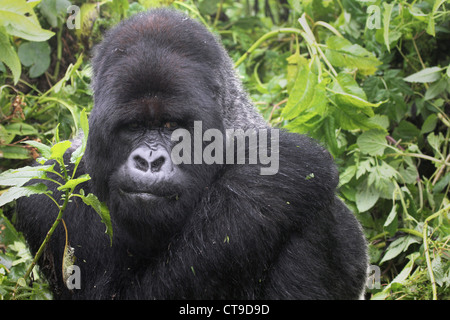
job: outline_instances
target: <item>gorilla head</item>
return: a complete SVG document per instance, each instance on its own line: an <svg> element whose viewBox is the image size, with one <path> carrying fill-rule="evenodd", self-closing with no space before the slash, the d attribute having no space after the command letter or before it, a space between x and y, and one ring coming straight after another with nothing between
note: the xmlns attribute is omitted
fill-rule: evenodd
<svg viewBox="0 0 450 320"><path fill-rule="evenodd" d="M202 120L202 131L213 128L224 132L224 128L265 126L263 120L250 104L233 72L231 60L213 35L197 22L171 10L157 10L150 14L140 14L121 24L109 32L96 51L93 61L94 78L93 82L95 106L90 116L90 131L85 160L93 182L94 192L112 208L116 222L122 227L127 227L140 236L138 241L143 241L148 237L154 245L159 245L156 234L166 239L183 225L187 212L191 211L203 189L215 178L220 169L221 165L173 165L170 155L172 147L171 134L176 128L184 128L192 133L194 120ZM139 219L131 216L129 212L135 212Z"/></svg>

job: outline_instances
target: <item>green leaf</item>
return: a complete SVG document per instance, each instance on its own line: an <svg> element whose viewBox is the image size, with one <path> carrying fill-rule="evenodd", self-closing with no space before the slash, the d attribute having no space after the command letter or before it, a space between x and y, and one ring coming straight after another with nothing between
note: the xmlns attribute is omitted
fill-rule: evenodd
<svg viewBox="0 0 450 320"><path fill-rule="evenodd" d="M42 0L39 6L40 11L42 15L46 18L50 25L54 28L58 27L58 19L63 20L66 14L66 9L72 4L67 0Z"/></svg>
<svg viewBox="0 0 450 320"><path fill-rule="evenodd" d="M390 31L390 27L391 15L393 7L395 4L394 2L390 4L388 4L385 2L383 2L384 11L383 16L383 23L384 33L383 33L385 45L390 53L390 41L389 37Z"/></svg>
<svg viewBox="0 0 450 320"><path fill-rule="evenodd" d="M429 34L433 36L435 36L435 25L434 16L441 5L447 1L448 0L435 0L431 11L428 16L428 21L426 31Z"/></svg>
<svg viewBox="0 0 450 320"><path fill-rule="evenodd" d="M355 176L356 172L357 169L355 165L351 165L353 166L349 166L340 174L339 181L339 186L345 185L346 184Z"/></svg>
<svg viewBox="0 0 450 320"><path fill-rule="evenodd" d="M51 147L48 146L36 141L32 140L29 140L22 142L38 149L41 154L41 156L45 158L46 159L50 159L51 155Z"/></svg>
<svg viewBox="0 0 450 320"><path fill-rule="evenodd" d="M423 134L428 133L434 130L437 124L437 119L438 119L437 115L433 113L434 114L430 114L424 122L421 129L420 133Z"/></svg>
<svg viewBox="0 0 450 320"><path fill-rule="evenodd" d="M13 133L8 131L4 126L0 124L0 145L6 145L12 142L15 136L15 134Z"/></svg>
<svg viewBox="0 0 450 320"><path fill-rule="evenodd" d="M50 31L42 29L31 5L24 0L2 0L0 3L0 26L4 26L7 33L30 41L46 41L55 34Z"/></svg>
<svg viewBox="0 0 450 320"><path fill-rule="evenodd" d="M370 75L376 72L378 66L382 64L375 56L374 54L357 44L353 44L348 40L342 37L332 36L326 40L327 48L325 54L327 58L333 66L351 69L357 69L364 75Z"/></svg>
<svg viewBox="0 0 450 320"><path fill-rule="evenodd" d="M38 184L27 186L17 187L13 187L4 192L0 197L0 207L21 197L25 196L29 196L34 194L38 194L51 193L51 192L47 190L47 186L46 185L42 183L38 183Z"/></svg>
<svg viewBox="0 0 450 320"><path fill-rule="evenodd" d="M386 133L382 130L375 129L364 132L357 139L357 143L362 153L368 154L372 156L379 156L383 155L385 148L388 146L386 142Z"/></svg>
<svg viewBox="0 0 450 320"><path fill-rule="evenodd" d="M286 120L292 119L298 116L301 112L309 107L314 96L315 88L318 82L317 75L312 72L307 65L303 65L297 74L297 78L289 96L289 100L283 110L282 115Z"/></svg>
<svg viewBox="0 0 450 320"><path fill-rule="evenodd" d="M379 264L381 265L383 262L388 261L396 257L403 252L405 252L411 244L418 243L420 243L415 236L408 235L407 236L397 239L389 245L389 246L385 254Z"/></svg>
<svg viewBox="0 0 450 320"><path fill-rule="evenodd" d="M6 125L5 124L5 129L10 133L17 135L25 136L26 135L35 135L38 133L36 129L32 126L26 123L20 122L16 123L14 123Z"/></svg>
<svg viewBox="0 0 450 320"><path fill-rule="evenodd" d="M87 142L87 140L89 132L89 127L87 115L85 109L83 109L80 115L80 125L83 132L82 141L81 145L72 153L71 158L71 163L75 163L78 164L81 160L81 159L84 155L85 150Z"/></svg>
<svg viewBox="0 0 450 320"><path fill-rule="evenodd" d="M58 190L63 191L69 189L73 189L80 184L91 179L91 178L88 173L83 175L75 179L72 179L63 185L57 188Z"/></svg>
<svg viewBox="0 0 450 320"><path fill-rule="evenodd" d="M372 186L366 184L368 183L365 183L361 185L356 194L356 204L359 212L363 212L367 211L375 205L375 204L378 200L380 196L380 193Z"/></svg>
<svg viewBox="0 0 450 320"><path fill-rule="evenodd" d="M425 94L424 100L427 101L435 98L447 90L448 85L449 87L448 81L449 80L443 77L440 80L435 82L430 85Z"/></svg>
<svg viewBox="0 0 450 320"><path fill-rule="evenodd" d="M51 149L51 154L50 159L54 159L57 160L62 159L64 154L67 150L67 149L71 147L72 142L68 140L64 140L64 141L59 142L52 146Z"/></svg>
<svg viewBox="0 0 450 320"><path fill-rule="evenodd" d="M20 59L22 64L27 67L30 67L30 72L29 74L31 78L35 78L40 76L47 70L50 65L50 55L51 51L48 43L44 41L45 42L29 42L23 43L19 46L18 53Z"/></svg>
<svg viewBox="0 0 450 320"><path fill-rule="evenodd" d="M25 148L20 146L16 146L14 145L12 146L1 146L0 149L0 158L11 159L29 159L30 157L30 151Z"/></svg>
<svg viewBox="0 0 450 320"><path fill-rule="evenodd" d="M428 83L436 81L440 79L441 77L441 71L445 69L444 68L434 67L429 67L431 68L426 68L407 77L403 79L408 82L424 83Z"/></svg>
<svg viewBox="0 0 450 320"><path fill-rule="evenodd" d="M420 131L414 124L405 120L402 120L399 124L394 130L392 136L397 140L402 139L408 141L412 141L421 138Z"/></svg>
<svg viewBox="0 0 450 320"><path fill-rule="evenodd" d="M85 196L81 194L79 195L82 199L85 204L90 206L98 213L100 217L102 222L104 223L106 227L106 231L105 232L109 235L112 246L113 232L111 221L111 219L108 207L103 203L99 201L99 199L93 194L91 193L86 196Z"/></svg>
<svg viewBox="0 0 450 320"><path fill-rule="evenodd" d="M438 135L435 135L433 131L432 133L431 133L427 136L427 140L430 145L438 155L440 152L440 147L444 141L444 137L442 133L440 131Z"/></svg>
<svg viewBox="0 0 450 320"><path fill-rule="evenodd" d="M0 186L12 186L21 187L30 180L34 179L38 179L46 177L46 172L51 171L54 165L46 165L44 166L37 166L33 167L29 166L16 169L11 169L4 172L0 174Z"/></svg>
<svg viewBox="0 0 450 320"><path fill-rule="evenodd" d="M397 213L397 207L399 207L395 204L394 204L383 226L389 233L391 236L395 234L397 231L398 224Z"/></svg>
<svg viewBox="0 0 450 320"><path fill-rule="evenodd" d="M17 84L21 74L21 67L20 60L18 56L10 42L8 34L6 32L5 28L0 26L0 61L7 65L10 70L11 70L13 77L14 84Z"/></svg>
<svg viewBox="0 0 450 320"><path fill-rule="evenodd" d="M348 104L335 104L336 107L334 111L334 115L337 122L340 127L345 130L358 130L381 129L376 123L371 122L369 117L361 111Z"/></svg>

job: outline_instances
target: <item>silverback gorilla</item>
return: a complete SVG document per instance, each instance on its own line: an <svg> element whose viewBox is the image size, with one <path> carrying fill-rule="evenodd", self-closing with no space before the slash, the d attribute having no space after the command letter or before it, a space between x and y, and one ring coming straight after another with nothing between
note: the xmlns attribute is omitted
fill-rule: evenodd
<svg viewBox="0 0 450 320"><path fill-rule="evenodd" d="M201 134L212 128L224 134L227 129L266 130L273 136L273 131L255 110L235 73L231 59L216 38L203 26L181 13L167 9L159 9L135 16L110 30L96 49L92 62L93 72L94 107L90 115L89 136L84 160L76 173L89 173L92 179L83 185L86 194L92 192L109 205L114 233L112 245L97 214L77 199L70 203L64 215L71 246L75 248L76 264L80 269L81 289L67 289L62 279L61 267L65 238L64 227L58 226L39 264L51 283L56 298L63 299L359 299L364 290L367 266L366 245L359 223L335 194L339 176L329 153L308 137L279 130L278 150L268 150L279 157L278 171L274 174L261 174L262 163L175 163L171 154L176 142L170 137L178 128L194 134L194 122L201 121ZM53 203L44 196L36 195L18 202L18 227L25 235L33 252L38 249L57 214ZM205 147L208 141L202 141L200 146ZM249 157L249 146L244 150Z"/></svg>

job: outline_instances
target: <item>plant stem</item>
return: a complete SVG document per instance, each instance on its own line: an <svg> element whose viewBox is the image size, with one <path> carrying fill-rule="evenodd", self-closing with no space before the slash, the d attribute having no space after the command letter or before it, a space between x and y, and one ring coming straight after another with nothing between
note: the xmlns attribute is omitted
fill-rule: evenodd
<svg viewBox="0 0 450 320"><path fill-rule="evenodd" d="M432 268L428 245L428 240L427 236L428 224L429 222L445 212L450 210L450 205L447 205L447 206L430 216L425 220L423 227L423 234L422 234L424 246L424 251L426 259L428 272L430 277L432 288L433 296L433 300L437 300L437 291L435 279Z"/></svg>
<svg viewBox="0 0 450 320"><path fill-rule="evenodd" d="M62 57L62 29L63 31L62 24L62 20L61 22L59 18L58 20L58 24L57 39L57 58L54 72L53 76L53 80L56 81L59 73L60 68L60 64Z"/></svg>
<svg viewBox="0 0 450 320"><path fill-rule="evenodd" d="M48 232L45 238L40 247L35 255L33 260L29 267L28 268L23 278L25 280L29 277L34 267L44 251L45 248L51 237L57 226L58 226L62 219L63 214L66 208L69 201L69 191L67 191L66 194L63 205L60 208L57 218ZM14 298L18 287L18 283L17 283L14 290L13 295Z"/></svg>
<svg viewBox="0 0 450 320"><path fill-rule="evenodd" d="M298 35L302 35L302 34L301 30L294 28L283 28L269 32L265 34L256 41L241 57L235 64L234 67L236 68L254 51L265 41L282 33L294 34Z"/></svg>

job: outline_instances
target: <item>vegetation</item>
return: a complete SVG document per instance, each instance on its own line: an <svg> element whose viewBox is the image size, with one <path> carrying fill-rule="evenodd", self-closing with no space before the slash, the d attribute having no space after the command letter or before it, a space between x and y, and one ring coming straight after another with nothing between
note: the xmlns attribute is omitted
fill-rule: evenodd
<svg viewBox="0 0 450 320"><path fill-rule="evenodd" d="M340 170L340 196L352 209L364 228L370 248L370 262L381 269L381 286L368 289L367 297L373 299L450 299L450 203L449 199L450 179L450 103L450 23L448 2L444 0L407 1L347 0L248 0L244 1L216 0L183 1L129 0L106 0L101 2L74 0L43 0L29 3L24 0L3 0L0 4L0 154L1 185L5 187L0 198L4 210L0 215L0 299L51 299L47 284L38 271L22 237L14 228L14 199L35 192L45 193L45 188L10 195L32 177L49 178L47 170L66 178L65 197L53 200L61 208L73 196L94 199L81 193L74 193L75 185L84 181L73 181L65 174L60 155L69 145L63 140L72 138L82 128L86 130L85 109L88 114L92 107L89 55L93 46L101 40L103 31L125 18L154 6L169 5L188 13L218 35L236 63L236 67L258 109L273 126L311 135L327 147L335 158ZM21 169L40 157L59 161L62 173L51 166L33 170ZM85 200L102 212L100 202ZM103 211L102 219L107 223L108 215ZM28 276L32 269L32 282Z"/></svg>

